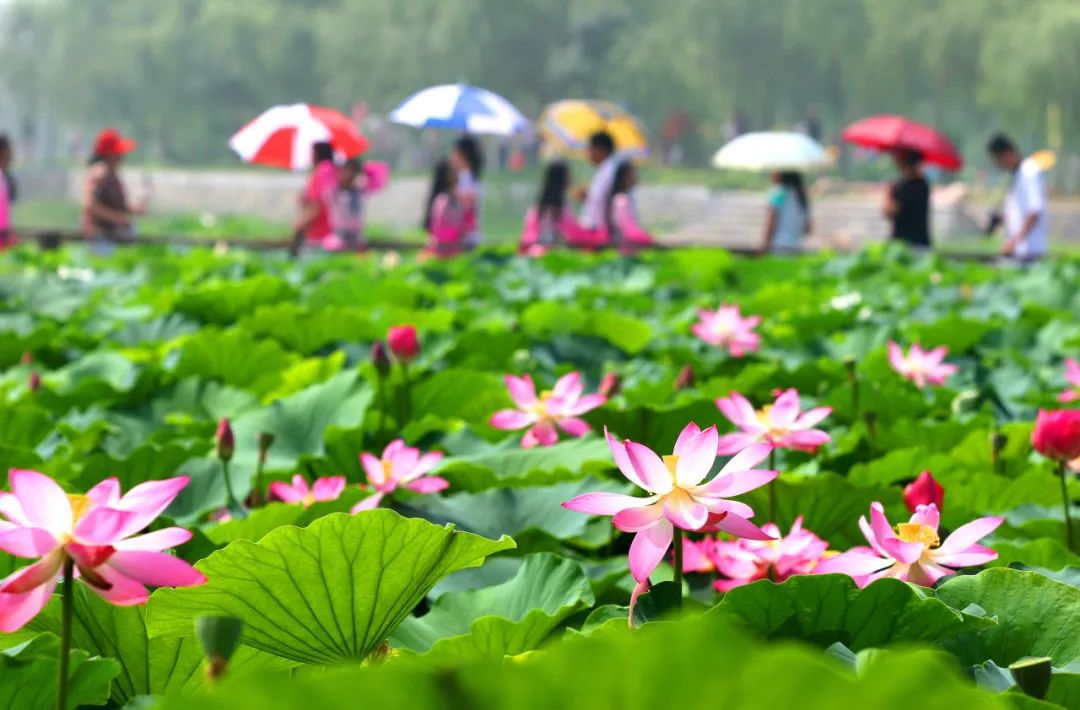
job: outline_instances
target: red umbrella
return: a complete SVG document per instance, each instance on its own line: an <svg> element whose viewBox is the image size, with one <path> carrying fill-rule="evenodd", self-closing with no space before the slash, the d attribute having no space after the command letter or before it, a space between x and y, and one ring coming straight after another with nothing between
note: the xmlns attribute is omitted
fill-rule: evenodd
<svg viewBox="0 0 1080 710"><path fill-rule="evenodd" d="M880 115L858 121L845 128L842 134L843 139L860 147L889 151L900 149L919 150L926 162L935 164L947 170L953 171L958 170L963 166L963 160L959 152L949 139L931 127L900 116L890 115Z"/></svg>
<svg viewBox="0 0 1080 710"><path fill-rule="evenodd" d="M240 129L229 141L229 145L244 161L298 170L310 167L312 147L315 142L330 142L336 152L350 158L367 151L368 142L349 118L332 109L304 104L295 104L272 107Z"/></svg>

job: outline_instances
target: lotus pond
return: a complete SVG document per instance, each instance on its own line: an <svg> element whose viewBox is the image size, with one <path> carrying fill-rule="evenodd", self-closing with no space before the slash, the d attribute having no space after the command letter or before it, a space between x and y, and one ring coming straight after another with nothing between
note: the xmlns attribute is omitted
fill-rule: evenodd
<svg viewBox="0 0 1080 710"><path fill-rule="evenodd" d="M0 708L88 707L189 709L747 707L1080 708L1080 530L1073 532L1067 501L1078 498L1080 366L1080 261L1058 261L1021 270L947 261L891 248L793 259L739 259L719 250L670 250L632 257L554 253L532 260L493 250L454 261L418 262L398 255L305 257L131 248L102 259L78 250L42 252L21 248L0 255L0 463L9 472L0 513Z"/></svg>

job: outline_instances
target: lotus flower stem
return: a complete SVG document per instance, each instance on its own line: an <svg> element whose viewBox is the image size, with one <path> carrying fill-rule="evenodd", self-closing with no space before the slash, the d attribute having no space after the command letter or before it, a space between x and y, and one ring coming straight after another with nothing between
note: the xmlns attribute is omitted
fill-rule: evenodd
<svg viewBox="0 0 1080 710"><path fill-rule="evenodd" d="M235 496L231 483L229 472L229 461L222 459L222 472L226 490L227 499L226 501L227 507L232 513L241 509Z"/></svg>
<svg viewBox="0 0 1080 710"><path fill-rule="evenodd" d="M774 479L768 484L769 498L769 521L777 525L777 503L776 480ZM776 453L775 448L770 450L769 455L769 470L773 471L777 470L775 461Z"/></svg>
<svg viewBox="0 0 1080 710"><path fill-rule="evenodd" d="M71 644L71 632L74 602L73 598L74 580L74 560L70 557L66 557L63 569L62 596L62 614L61 621L57 699L56 710L67 710L69 660Z"/></svg>
<svg viewBox="0 0 1080 710"><path fill-rule="evenodd" d="M1070 475L1070 471L1066 462L1062 461L1059 465L1062 492L1066 542L1066 548L1071 551L1075 551L1072 525L1070 509L1071 507L1067 486L1068 479Z"/></svg>
<svg viewBox="0 0 1080 710"><path fill-rule="evenodd" d="M674 568L674 573L673 580L677 586L678 598L678 607L682 606L683 561L683 530L675 525L673 532Z"/></svg>

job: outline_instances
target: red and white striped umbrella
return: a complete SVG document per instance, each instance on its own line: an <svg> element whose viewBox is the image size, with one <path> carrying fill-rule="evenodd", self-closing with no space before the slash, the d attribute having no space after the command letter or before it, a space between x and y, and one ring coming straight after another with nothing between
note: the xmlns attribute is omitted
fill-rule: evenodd
<svg viewBox="0 0 1080 710"><path fill-rule="evenodd" d="M229 145L245 162L275 166L295 170L310 168L312 147L316 142L329 142L337 153L349 159L368 150L369 144L350 119L335 110L306 104L296 104L272 107L246 125L230 138Z"/></svg>

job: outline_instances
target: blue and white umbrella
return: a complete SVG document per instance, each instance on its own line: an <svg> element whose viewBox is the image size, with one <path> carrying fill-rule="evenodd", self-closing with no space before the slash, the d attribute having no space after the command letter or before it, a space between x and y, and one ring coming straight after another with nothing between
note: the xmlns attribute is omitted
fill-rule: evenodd
<svg viewBox="0 0 1080 710"><path fill-rule="evenodd" d="M476 134L511 135L527 129L530 123L510 102L498 95L485 89L459 84L446 84L425 89L410 97L389 115L393 122L420 128L432 128L456 130Z"/></svg>

